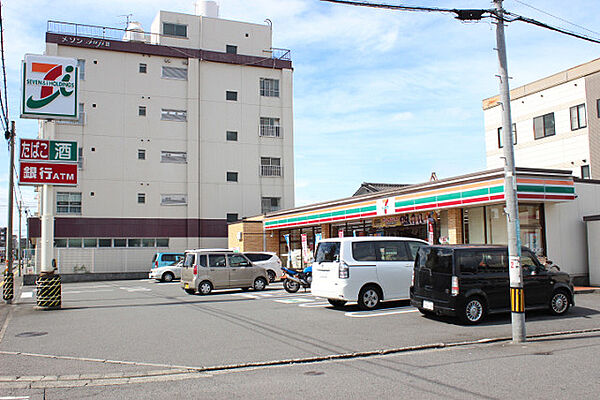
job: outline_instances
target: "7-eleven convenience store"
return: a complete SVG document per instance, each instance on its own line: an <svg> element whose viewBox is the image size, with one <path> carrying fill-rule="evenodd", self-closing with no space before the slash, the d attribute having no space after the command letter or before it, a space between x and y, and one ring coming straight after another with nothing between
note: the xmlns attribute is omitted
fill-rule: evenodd
<svg viewBox="0 0 600 400"><path fill-rule="evenodd" d="M447 244L474 243L507 244L507 225L504 211L504 178L502 169L495 169L435 181L279 211L230 226L230 247L237 247L243 251L264 250L277 252L285 263L288 255L287 235L290 250L300 253L304 234L309 251L314 249L316 239L342 236L397 236L414 237ZM569 171L526 168L517 168L517 183L522 244L534 250L538 256L548 258L579 281L586 282L588 278L588 256L587 243L600 243L600 238L588 238L583 217L600 213L600 181L584 180L573 177ZM232 227L239 232L234 239L231 234ZM249 246L253 236L255 245Z"/></svg>

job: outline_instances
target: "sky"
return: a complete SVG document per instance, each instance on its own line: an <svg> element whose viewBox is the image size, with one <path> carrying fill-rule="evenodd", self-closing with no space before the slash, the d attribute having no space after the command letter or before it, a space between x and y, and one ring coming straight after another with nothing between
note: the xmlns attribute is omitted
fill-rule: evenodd
<svg viewBox="0 0 600 400"><path fill-rule="evenodd" d="M264 24L267 17L273 23L273 46L291 50L294 72L295 206L351 196L363 182L416 183L426 182L434 170L440 179L486 169L482 100L498 93L497 62L494 27L489 19L478 23L462 23L449 14L403 12L334 4L313 0L219 0L221 18ZM158 10L193 13L193 0L78 0L6 0L1 2L8 92L9 118L16 121L17 138L37 137L37 121L19 119L20 63L25 53L42 54L45 48L45 34L48 20L124 28L127 13L147 30ZM512 22L506 28L508 63L511 87L516 87L599 57L600 45L588 42L520 22ZM600 2L595 0L504 0L506 10L554 25L600 37L598 22ZM388 4L416 5L449 8L492 8L490 0L387 0ZM0 226L7 226L9 160L7 148L0 147L0 187ZM38 212L36 197L32 187L20 187L16 193L30 213ZM18 219L15 215L13 233L17 233ZM21 232L25 235L26 225L23 220Z"/></svg>

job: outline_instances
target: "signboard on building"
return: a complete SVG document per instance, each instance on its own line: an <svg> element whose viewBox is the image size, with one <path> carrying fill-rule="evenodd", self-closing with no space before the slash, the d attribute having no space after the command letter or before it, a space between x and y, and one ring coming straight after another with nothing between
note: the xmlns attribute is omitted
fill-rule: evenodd
<svg viewBox="0 0 600 400"><path fill-rule="evenodd" d="M376 211L378 216L393 214L395 213L395 198L393 197L388 197L390 198L378 199L377 198L376 205Z"/></svg>
<svg viewBox="0 0 600 400"><path fill-rule="evenodd" d="M77 142L71 141L61 141L37 139L20 139L20 152L19 159L23 161L39 161L62 162L77 162Z"/></svg>
<svg viewBox="0 0 600 400"><path fill-rule="evenodd" d="M77 59L60 57L26 54L22 63L21 118L46 119L63 119L72 120L78 118L78 76Z"/></svg>
<svg viewBox="0 0 600 400"><path fill-rule="evenodd" d="M57 185L77 185L77 164L52 163L40 162L29 162L24 161L20 162L19 185L42 185L46 184Z"/></svg>

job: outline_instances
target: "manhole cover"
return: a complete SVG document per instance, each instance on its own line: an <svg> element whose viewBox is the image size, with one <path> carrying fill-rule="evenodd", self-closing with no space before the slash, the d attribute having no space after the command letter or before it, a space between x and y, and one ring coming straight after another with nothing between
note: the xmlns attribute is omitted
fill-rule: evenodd
<svg viewBox="0 0 600 400"><path fill-rule="evenodd" d="M319 371L307 371L309 372L305 372L304 375L313 376L323 375L326 373Z"/></svg>
<svg viewBox="0 0 600 400"><path fill-rule="evenodd" d="M43 336L48 334L48 332L37 332L33 331L35 332L24 332L14 335L17 337L34 337Z"/></svg>

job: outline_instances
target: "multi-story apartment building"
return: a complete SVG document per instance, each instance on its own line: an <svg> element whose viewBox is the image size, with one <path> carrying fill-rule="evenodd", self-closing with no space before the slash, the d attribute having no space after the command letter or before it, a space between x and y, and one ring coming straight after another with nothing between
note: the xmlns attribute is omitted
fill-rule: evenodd
<svg viewBox="0 0 600 400"><path fill-rule="evenodd" d="M227 247L227 223L243 217L294 206L292 66L288 51L272 48L272 26L225 20L215 15L197 15L160 11L147 34L138 23L131 23L127 30L49 21L46 36L46 55L78 58L80 85L80 119L74 122L40 122L40 137L79 142L79 183L77 187L55 188L55 251L60 273L79 272L126 272L147 270L153 253L200 247ZM40 237L39 218L30 220L30 238Z"/></svg>
<svg viewBox="0 0 600 400"><path fill-rule="evenodd" d="M516 166L522 167L551 168L572 171L573 175L583 178L591 178L600 179L600 58L580 65L511 90L511 105ZM500 97L497 96L483 100L487 164L487 168L495 168L504 166L501 131L501 116L502 108L498 101Z"/></svg>

